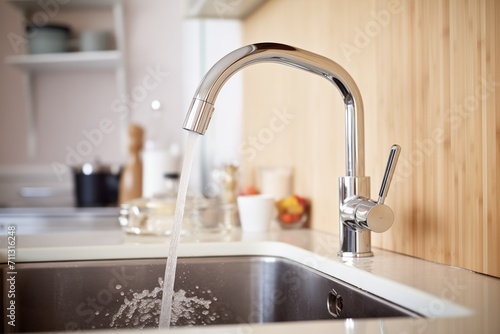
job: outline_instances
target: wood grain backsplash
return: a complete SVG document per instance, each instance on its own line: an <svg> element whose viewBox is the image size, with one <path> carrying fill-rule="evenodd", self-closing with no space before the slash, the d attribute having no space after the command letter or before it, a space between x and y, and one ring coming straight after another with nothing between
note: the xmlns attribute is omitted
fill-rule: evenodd
<svg viewBox="0 0 500 334"><path fill-rule="evenodd" d="M373 244L383 248L500 277L500 225L499 206L500 172L497 166L500 158L500 55L500 0L408 1L404 0L271 0L243 22L244 44L266 41L286 43L327 56L347 69L359 86L365 107L366 172L371 178L373 197L377 194L391 144L398 143L403 149L395 177L386 203L393 208L396 218L393 228L383 234L372 233ZM294 191L311 198L313 204L311 228L338 233L338 176L345 175L344 128L343 104L339 93L326 80L302 71L274 64L261 64L244 70L244 134L241 151L244 183L258 182L258 166L294 166Z"/></svg>

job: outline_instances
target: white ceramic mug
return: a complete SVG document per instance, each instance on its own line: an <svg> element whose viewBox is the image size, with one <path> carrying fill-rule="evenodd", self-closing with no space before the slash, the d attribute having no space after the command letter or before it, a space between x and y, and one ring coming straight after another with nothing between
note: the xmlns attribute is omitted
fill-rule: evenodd
<svg viewBox="0 0 500 334"><path fill-rule="evenodd" d="M273 196L264 194L257 195L238 196L237 200L240 219L241 227L243 231L252 232L263 232L268 231L275 212L275 201Z"/></svg>

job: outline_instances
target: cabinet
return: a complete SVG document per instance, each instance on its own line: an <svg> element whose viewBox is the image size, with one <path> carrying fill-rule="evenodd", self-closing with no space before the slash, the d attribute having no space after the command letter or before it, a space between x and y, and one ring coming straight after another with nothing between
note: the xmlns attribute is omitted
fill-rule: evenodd
<svg viewBox="0 0 500 334"><path fill-rule="evenodd" d="M6 64L18 67L23 71L23 85L26 110L26 118L28 122L27 147L28 156L32 159L37 156L37 123L36 106L33 94L33 78L37 73L47 71L67 71L70 76L72 71L105 70L115 72L117 93L118 97L125 97L127 90L127 79L125 67L125 49L124 26L123 4L121 0L60 0L43 3L37 0L5 0L10 4L18 8L21 14L21 18L24 22L29 21L29 14L36 12L43 18L49 19L56 16L58 12L69 10L78 12L79 10L98 9L111 10L113 18L114 41L116 46L115 50L84 52L72 52L48 54L25 54L8 56L4 59ZM125 128L126 122L122 122L121 128Z"/></svg>

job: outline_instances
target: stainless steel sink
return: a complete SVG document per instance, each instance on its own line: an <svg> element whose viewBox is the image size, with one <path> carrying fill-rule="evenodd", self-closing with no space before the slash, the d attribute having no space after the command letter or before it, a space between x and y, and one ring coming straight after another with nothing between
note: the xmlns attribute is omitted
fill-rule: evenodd
<svg viewBox="0 0 500 334"><path fill-rule="evenodd" d="M289 260L273 257L207 257L203 258L180 258L177 269L173 318L173 326L190 326L216 324L243 324L330 319L419 316L412 312L336 279ZM157 327L161 302L161 287L165 266L165 259L125 260L35 263L17 264L15 285L16 299L16 327L4 323L4 332L72 331L80 329L133 328ZM6 282L8 269L2 267L3 301L2 311L6 310L8 303Z"/></svg>

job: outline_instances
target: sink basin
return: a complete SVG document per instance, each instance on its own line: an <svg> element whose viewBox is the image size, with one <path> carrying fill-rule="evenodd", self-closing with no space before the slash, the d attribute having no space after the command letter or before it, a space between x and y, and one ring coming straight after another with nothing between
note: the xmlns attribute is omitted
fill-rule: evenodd
<svg viewBox="0 0 500 334"><path fill-rule="evenodd" d="M299 263L278 257L262 256L237 256L233 257L204 257L180 258L177 268L172 326L189 326L219 324L241 324L358 318L367 318L420 316L415 313L332 277L323 274ZM115 260L16 264L16 327L5 325L4 332L74 331L80 329L141 328L157 327L161 304L161 288L165 267L165 259L129 259ZM3 283L3 313L8 306L7 285ZM2 271L2 283L6 281L8 269L4 267Z"/></svg>

